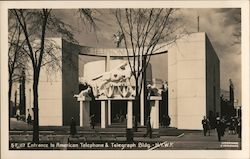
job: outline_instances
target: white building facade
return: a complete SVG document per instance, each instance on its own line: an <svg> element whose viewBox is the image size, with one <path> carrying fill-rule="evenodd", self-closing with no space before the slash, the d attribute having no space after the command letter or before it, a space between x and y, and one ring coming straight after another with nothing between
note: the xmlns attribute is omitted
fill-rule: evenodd
<svg viewBox="0 0 250 159"><path fill-rule="evenodd" d="M168 82L168 106L160 105L163 107L168 107L168 114L171 118L171 122L170 126L182 129L202 129L201 121L204 116L208 116L209 111L215 112L220 112L220 62L213 47L205 33L196 33L185 36L169 46L163 48L167 53L152 56L151 63L150 79L158 79ZM45 66L41 71L39 86L39 125L52 125L54 126L69 125L72 116L74 117L77 123L80 124L80 113L79 102L73 96L79 93L79 77L84 76L93 76L91 75L102 73L107 71L105 63L108 58L112 61L112 55L126 55L125 49L97 49L75 45L60 39L55 38L55 40L61 48L58 53L61 58L61 69L54 70L53 74L47 74ZM26 91L26 97L27 109L31 109L33 101L32 92L32 82L27 82ZM98 55L103 59L95 59L95 61L91 61L91 58L86 57L83 53L87 54ZM116 62L111 62L110 69L115 66ZM108 53L110 57L106 57ZM141 112L140 115L145 114ZM101 115L101 113L96 115Z"/></svg>
<svg viewBox="0 0 250 159"><path fill-rule="evenodd" d="M215 113L220 111L220 62L208 38L205 33L195 33L181 39L169 49L168 58L168 69L169 73L168 77L169 89L169 112L171 119L171 126L176 127L182 129L202 129L201 121L203 116L208 116L210 110Z"/></svg>

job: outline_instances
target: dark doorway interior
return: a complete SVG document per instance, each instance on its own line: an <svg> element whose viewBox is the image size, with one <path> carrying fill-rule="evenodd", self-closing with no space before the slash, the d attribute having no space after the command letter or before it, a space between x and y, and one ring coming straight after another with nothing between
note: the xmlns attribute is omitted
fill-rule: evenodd
<svg viewBox="0 0 250 159"><path fill-rule="evenodd" d="M164 116L169 116L168 105L168 91L162 91L162 100L160 102L159 111L160 115L159 113L160 119L160 123L162 121Z"/></svg>
<svg viewBox="0 0 250 159"><path fill-rule="evenodd" d="M96 101L91 101L90 104L90 115L96 114L95 115L95 119L97 123L101 123L101 116L100 118L101 114L101 101L98 101L94 100Z"/></svg>
<svg viewBox="0 0 250 159"><path fill-rule="evenodd" d="M118 101L111 101L111 124L114 123L126 124L126 120L127 108L127 101L122 101L116 100Z"/></svg>
<svg viewBox="0 0 250 159"><path fill-rule="evenodd" d="M123 101L115 100L116 101L111 101L111 124L117 123L120 124L126 124L127 105L127 101ZM90 115L91 115L95 114L96 120L97 123L101 123L101 101L97 101L95 100L90 102Z"/></svg>

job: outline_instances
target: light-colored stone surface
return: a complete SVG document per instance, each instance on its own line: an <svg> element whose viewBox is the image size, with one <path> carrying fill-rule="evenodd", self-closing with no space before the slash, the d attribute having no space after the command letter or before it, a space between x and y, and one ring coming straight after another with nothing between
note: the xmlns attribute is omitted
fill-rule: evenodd
<svg viewBox="0 0 250 159"><path fill-rule="evenodd" d="M169 114L171 118L171 126L176 127L182 129L202 129L201 121L203 116L208 114L208 110L211 110L211 104L208 104L213 96L213 92L209 89L215 85L217 91L220 88L219 83L215 84L208 81L209 78L211 78L211 69L215 68L216 71L219 71L219 66L217 65L214 67L207 67L208 64L213 63L214 65L218 63L218 58L215 53L210 51L212 49L209 43L205 33L195 33L188 36L184 37L176 42L173 47L170 47L168 60L169 84ZM216 101L216 110L219 111L220 104L218 104L219 94L215 95ZM217 73L215 78L219 79L219 74ZM206 48L210 46L210 50ZM208 55L211 58L207 58Z"/></svg>
<svg viewBox="0 0 250 159"><path fill-rule="evenodd" d="M39 125L43 126L46 125L60 126L63 124L62 119L62 101L62 72L60 69L56 69L56 67L53 71L49 72L47 71L46 66L45 66L41 68L41 69L39 81L38 92L39 98L38 96L39 104ZM33 112L31 109L33 106L33 84L32 80L33 78L32 73L32 69L28 70L27 70L26 74L28 75L29 80L26 80L26 101L27 105L26 107L27 113L25 114L28 114L28 108L30 113L33 117ZM59 46L57 47L62 47L62 43L61 38L51 38L47 40L52 40ZM61 49L56 49L54 52L54 56L59 58L57 59L61 59L62 55L62 53ZM60 65L60 68L62 64L62 60L57 60Z"/></svg>

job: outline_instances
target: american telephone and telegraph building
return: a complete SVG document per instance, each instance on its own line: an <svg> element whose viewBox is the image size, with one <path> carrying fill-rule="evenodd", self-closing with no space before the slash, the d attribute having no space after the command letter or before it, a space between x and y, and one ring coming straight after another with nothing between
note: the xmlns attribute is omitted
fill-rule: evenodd
<svg viewBox="0 0 250 159"><path fill-rule="evenodd" d="M151 117L154 124L153 128L159 128L163 116L169 116L171 120L170 127L175 127L179 129L192 129L197 130L202 129L201 121L204 116L208 116L209 112L220 113L220 61L206 33L199 32L185 36L170 45L163 46L159 51L152 56L146 72L146 77L144 81L144 88L142 91L138 115L138 125L144 126L148 115ZM129 91L128 85L123 88L112 84L112 91L121 92L120 97L108 95L106 99L100 98L96 98L89 101L89 108L83 108L86 103L81 104L74 96L80 92L79 87L80 81L78 80L83 78L87 81L95 79L110 72L115 71L127 61L126 53L126 49L120 48L109 49L107 48L93 48L72 44L59 38L53 38L61 48L58 54L61 58L60 64L62 69L56 71L48 77L45 69L41 70L39 85L39 124L55 126L69 125L72 117L73 117L80 126L88 126L90 115L95 114L97 123L100 123L101 127L105 128L111 125L123 125L129 127L133 126L133 116L135 116L133 96L125 96ZM154 109L149 109L146 103L147 90L145 83L149 83L159 89L160 95L151 99L155 105ZM26 82L26 114L31 113L32 105L32 82ZM130 80L130 91L134 88L133 80ZM162 90L163 82L167 83L167 89Z"/></svg>

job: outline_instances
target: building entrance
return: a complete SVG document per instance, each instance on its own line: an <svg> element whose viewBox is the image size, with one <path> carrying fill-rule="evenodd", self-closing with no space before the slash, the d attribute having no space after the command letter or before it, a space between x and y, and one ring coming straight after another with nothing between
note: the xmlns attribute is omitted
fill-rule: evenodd
<svg viewBox="0 0 250 159"><path fill-rule="evenodd" d="M114 124L118 124L122 125L124 124L125 126L126 122L127 108L127 101L123 101L115 100L116 101L111 101L111 125Z"/></svg>
<svg viewBox="0 0 250 159"><path fill-rule="evenodd" d="M90 104L90 116L93 115L95 115L95 122L100 124L101 122L101 117L100 119L101 111L101 102L99 101L91 101Z"/></svg>
<svg viewBox="0 0 250 159"><path fill-rule="evenodd" d="M127 101L123 101L115 100L113 101L111 101L111 125L126 125L127 105ZM96 123L101 123L101 102L99 101L91 101L90 104L90 116L94 114L95 116Z"/></svg>

